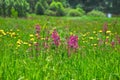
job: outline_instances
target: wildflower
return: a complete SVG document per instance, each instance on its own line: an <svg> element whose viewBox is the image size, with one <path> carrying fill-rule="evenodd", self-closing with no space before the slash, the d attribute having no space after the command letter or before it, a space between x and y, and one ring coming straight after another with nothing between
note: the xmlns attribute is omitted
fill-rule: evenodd
<svg viewBox="0 0 120 80"><path fill-rule="evenodd" d="M106 39L110 38L108 37L110 36L106 36Z"/></svg>
<svg viewBox="0 0 120 80"><path fill-rule="evenodd" d="M109 40L109 36L107 39L106 37L105 44L108 44Z"/></svg>
<svg viewBox="0 0 120 80"><path fill-rule="evenodd" d="M68 41L68 46L72 48L76 48L74 49L78 48L78 36L75 36L71 35Z"/></svg>
<svg viewBox="0 0 120 80"><path fill-rule="evenodd" d="M33 45L29 44L28 44L29 47Z"/></svg>
<svg viewBox="0 0 120 80"><path fill-rule="evenodd" d="M13 32L11 33L11 37L13 37L17 35L15 34L17 33Z"/></svg>
<svg viewBox="0 0 120 80"><path fill-rule="evenodd" d="M48 41L49 37L48 36L45 38L45 42L43 44L44 48L48 49L49 47Z"/></svg>
<svg viewBox="0 0 120 80"><path fill-rule="evenodd" d="M23 41L19 39L18 40L16 43L19 45L23 43Z"/></svg>
<svg viewBox="0 0 120 80"><path fill-rule="evenodd" d="M27 45L28 43L27 42L23 42L23 44Z"/></svg>
<svg viewBox="0 0 120 80"><path fill-rule="evenodd" d="M45 40L45 38L41 38L41 40Z"/></svg>
<svg viewBox="0 0 120 80"><path fill-rule="evenodd" d="M72 34L68 40L68 57L70 57L71 52L71 48L75 50L75 52L78 47L78 36L74 36Z"/></svg>
<svg viewBox="0 0 120 80"><path fill-rule="evenodd" d="M89 37L90 41L91 40L95 39L93 37Z"/></svg>
<svg viewBox="0 0 120 80"><path fill-rule="evenodd" d="M106 31L107 34L110 34L112 32L110 31Z"/></svg>
<svg viewBox="0 0 120 80"><path fill-rule="evenodd" d="M36 25L36 33L40 33L40 26L38 25Z"/></svg>
<svg viewBox="0 0 120 80"><path fill-rule="evenodd" d="M37 42L34 44L36 48L35 47L36 51L39 51L39 43Z"/></svg>
<svg viewBox="0 0 120 80"><path fill-rule="evenodd" d="M113 48L115 46L115 42L116 41L112 40L111 45Z"/></svg>
<svg viewBox="0 0 120 80"><path fill-rule="evenodd" d="M70 32L70 35L73 35L73 32Z"/></svg>
<svg viewBox="0 0 120 80"><path fill-rule="evenodd" d="M20 46L20 45L19 43L16 48L17 50Z"/></svg>
<svg viewBox="0 0 120 80"><path fill-rule="evenodd" d="M40 39L40 26L38 25L37 24L35 28L36 30L36 35L37 39Z"/></svg>
<svg viewBox="0 0 120 80"><path fill-rule="evenodd" d="M58 46L60 45L60 38L55 28L53 32L52 31L52 36L51 36L53 40L55 45Z"/></svg>
<svg viewBox="0 0 120 80"><path fill-rule="evenodd" d="M103 27L103 31L105 34L108 29L108 24L106 23L104 23Z"/></svg>
<svg viewBox="0 0 120 80"><path fill-rule="evenodd" d="M96 34L96 31L93 31L94 34Z"/></svg>
<svg viewBox="0 0 120 80"><path fill-rule="evenodd" d="M0 30L0 34L2 35L6 35L7 34L3 31L5 30Z"/></svg>
<svg viewBox="0 0 120 80"><path fill-rule="evenodd" d="M99 30L100 34L102 31L103 30Z"/></svg>
<svg viewBox="0 0 120 80"><path fill-rule="evenodd" d="M95 46L97 46L97 44L92 44Z"/></svg>
<svg viewBox="0 0 120 80"><path fill-rule="evenodd" d="M31 38L30 41L34 41L34 38Z"/></svg>
<svg viewBox="0 0 120 80"><path fill-rule="evenodd" d="M32 34L28 35L31 37L34 37L34 35Z"/></svg>
<svg viewBox="0 0 120 80"><path fill-rule="evenodd" d="M85 34L81 36L85 37L87 35Z"/></svg>

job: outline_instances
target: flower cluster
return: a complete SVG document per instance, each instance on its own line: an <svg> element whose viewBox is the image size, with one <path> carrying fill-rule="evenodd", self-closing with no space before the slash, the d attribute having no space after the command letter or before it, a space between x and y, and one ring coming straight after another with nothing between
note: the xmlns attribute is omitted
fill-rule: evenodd
<svg viewBox="0 0 120 80"><path fill-rule="evenodd" d="M37 24L35 28L36 30L36 35L37 39L40 39L40 26L38 25Z"/></svg>
<svg viewBox="0 0 120 80"><path fill-rule="evenodd" d="M72 48L77 49L78 47L78 36L75 36L71 35L68 41L68 46Z"/></svg>
<svg viewBox="0 0 120 80"><path fill-rule="evenodd" d="M55 45L58 46L60 45L60 38L55 28L53 32L52 31L52 36L51 36L53 40Z"/></svg>
<svg viewBox="0 0 120 80"><path fill-rule="evenodd" d="M106 32L108 29L108 24L106 23L104 23L102 32L106 34Z"/></svg>

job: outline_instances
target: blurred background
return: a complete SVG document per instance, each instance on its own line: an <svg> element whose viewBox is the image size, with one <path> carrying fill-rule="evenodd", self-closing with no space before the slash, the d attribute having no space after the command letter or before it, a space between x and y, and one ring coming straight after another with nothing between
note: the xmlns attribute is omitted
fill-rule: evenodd
<svg viewBox="0 0 120 80"><path fill-rule="evenodd" d="M94 16L102 16L102 17L107 15L111 16L111 15L115 16L119 16L120 12L120 0L0 0L0 16L7 17L5 16L10 17L25 17L29 14L45 15L52 16L81 16L85 15Z"/></svg>

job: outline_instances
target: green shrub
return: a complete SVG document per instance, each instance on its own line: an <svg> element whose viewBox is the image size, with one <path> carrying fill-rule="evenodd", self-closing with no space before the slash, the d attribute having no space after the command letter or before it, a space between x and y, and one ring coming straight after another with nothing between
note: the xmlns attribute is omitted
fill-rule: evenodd
<svg viewBox="0 0 120 80"><path fill-rule="evenodd" d="M44 14L50 16L56 16L56 12L55 12L51 10L46 10Z"/></svg>
<svg viewBox="0 0 120 80"><path fill-rule="evenodd" d="M54 2L54 1L50 4L50 8L48 8L56 13L56 16L62 16L66 13L64 13L64 8L62 3L60 2Z"/></svg>
<svg viewBox="0 0 120 80"><path fill-rule="evenodd" d="M66 14L69 16L83 16L83 14L76 9L72 9Z"/></svg>
<svg viewBox="0 0 120 80"><path fill-rule="evenodd" d="M85 11L81 8L76 8L78 11L84 15L85 13Z"/></svg>
<svg viewBox="0 0 120 80"><path fill-rule="evenodd" d="M43 15L45 10L45 9L42 4L41 2L37 2L36 7L35 5L35 10L36 14L38 14Z"/></svg>
<svg viewBox="0 0 120 80"><path fill-rule="evenodd" d="M17 18L18 17L18 13L13 7L11 10L11 17Z"/></svg>
<svg viewBox="0 0 120 80"><path fill-rule="evenodd" d="M49 9L55 11L57 11L58 7L57 8L57 3L53 1L50 5Z"/></svg>
<svg viewBox="0 0 120 80"><path fill-rule="evenodd" d="M105 17L106 15L102 12L97 10L93 10L87 13L88 16L101 17Z"/></svg>

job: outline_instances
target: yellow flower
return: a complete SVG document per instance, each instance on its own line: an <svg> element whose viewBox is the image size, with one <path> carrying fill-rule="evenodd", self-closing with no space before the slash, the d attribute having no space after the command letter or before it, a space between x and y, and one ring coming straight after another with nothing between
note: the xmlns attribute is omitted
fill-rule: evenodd
<svg viewBox="0 0 120 80"><path fill-rule="evenodd" d="M34 38L31 38L30 41L34 41Z"/></svg>
<svg viewBox="0 0 120 80"><path fill-rule="evenodd" d="M91 40L95 39L93 37L89 37L90 41Z"/></svg>
<svg viewBox="0 0 120 80"><path fill-rule="evenodd" d="M81 36L85 37L87 35L85 34Z"/></svg>
<svg viewBox="0 0 120 80"><path fill-rule="evenodd" d="M70 31L70 35L73 35L72 31L71 33Z"/></svg>
<svg viewBox="0 0 120 80"><path fill-rule="evenodd" d="M14 32L12 34L11 32L11 37L13 37L17 34Z"/></svg>
<svg viewBox="0 0 120 80"><path fill-rule="evenodd" d="M17 43L18 45L22 44L23 41L19 39L18 39Z"/></svg>
<svg viewBox="0 0 120 80"><path fill-rule="evenodd" d="M34 37L34 35L32 34L28 35L31 37Z"/></svg>
<svg viewBox="0 0 120 80"><path fill-rule="evenodd" d="M45 40L45 38L41 38L41 40Z"/></svg>
<svg viewBox="0 0 120 80"><path fill-rule="evenodd" d="M20 45L19 43L16 48L17 50L20 46Z"/></svg>
<svg viewBox="0 0 120 80"><path fill-rule="evenodd" d="M28 46L33 46L30 44L28 44Z"/></svg>
<svg viewBox="0 0 120 80"><path fill-rule="evenodd" d="M102 31L103 30L99 30L100 34Z"/></svg>
<svg viewBox="0 0 120 80"><path fill-rule="evenodd" d="M5 35L7 34L3 31L5 30L0 30L0 34Z"/></svg>
<svg viewBox="0 0 120 80"><path fill-rule="evenodd" d="M105 42L106 46L108 43L109 42Z"/></svg>
<svg viewBox="0 0 120 80"><path fill-rule="evenodd" d="M112 32L110 31L106 31L107 34L110 34Z"/></svg>
<svg viewBox="0 0 120 80"><path fill-rule="evenodd" d="M97 31L93 31L94 35L96 32Z"/></svg>
<svg viewBox="0 0 120 80"><path fill-rule="evenodd" d="M85 43L85 41L82 42Z"/></svg>
<svg viewBox="0 0 120 80"><path fill-rule="evenodd" d="M38 42L33 42L35 44Z"/></svg>
<svg viewBox="0 0 120 80"><path fill-rule="evenodd" d="M97 46L97 44L92 44L95 46Z"/></svg>
<svg viewBox="0 0 120 80"><path fill-rule="evenodd" d="M23 44L27 45L28 43L27 42L23 42Z"/></svg>
<svg viewBox="0 0 120 80"><path fill-rule="evenodd" d="M109 38L109 36L105 37L108 38Z"/></svg>

